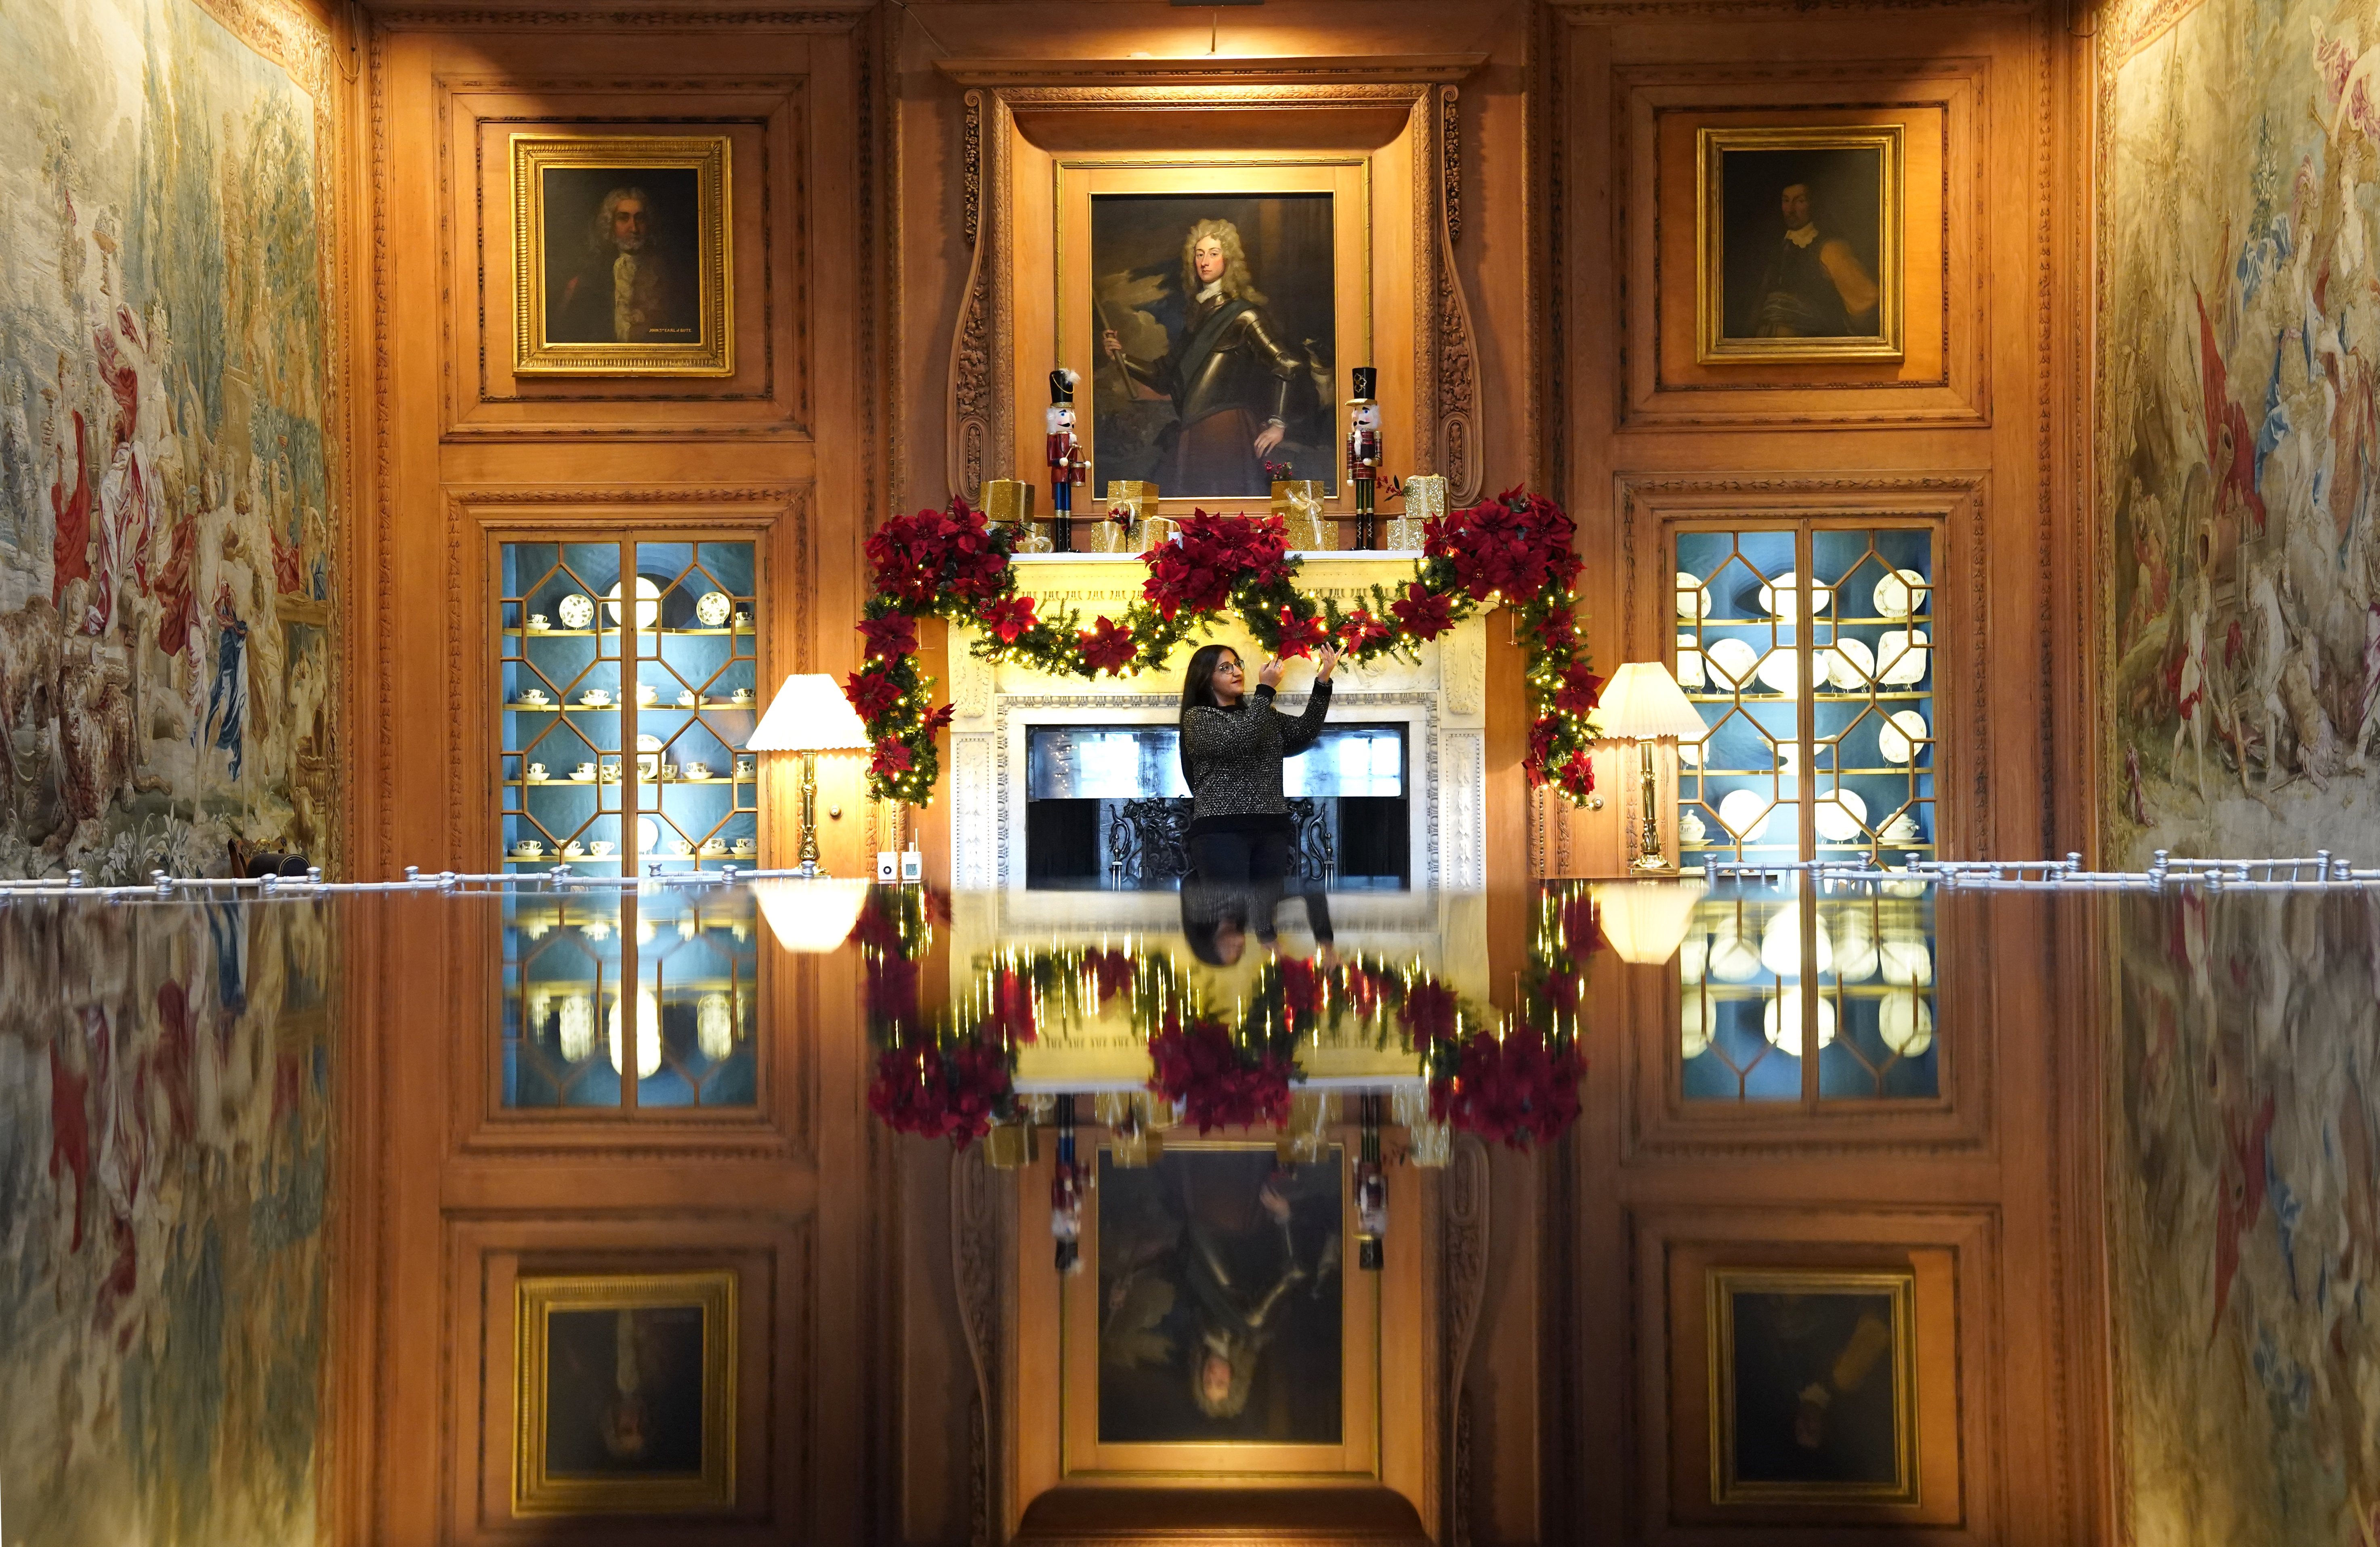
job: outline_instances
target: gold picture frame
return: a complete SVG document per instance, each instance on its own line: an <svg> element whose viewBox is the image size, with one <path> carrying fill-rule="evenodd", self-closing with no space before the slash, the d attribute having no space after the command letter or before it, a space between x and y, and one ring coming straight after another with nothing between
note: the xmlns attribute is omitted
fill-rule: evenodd
<svg viewBox="0 0 2380 1547"><path fill-rule="evenodd" d="M1259 1176L1277 1162L1274 1142L1169 1137L1160 1154L1137 1166L1117 1168L1111 1141L1101 1138L1094 1152L1101 1180L1086 1213L1082 1244L1085 1270L1064 1279L1060 1310L1060 1471L1082 1482L1118 1479L1255 1482L1344 1482L1383 1476L1382 1320L1384 1297L1402 1290L1387 1280L1411 1265L1400 1262L1387 1273L1360 1271L1352 1245L1342 1246L1334 1288L1337 1341L1305 1350L1305 1366L1337 1369L1336 1439L1255 1434L1212 1437L1195 1433L1200 1420L1157 1408L1156 1422L1172 1432L1122 1435L1102 1416L1101 1403L1118 1396L1104 1346L1118 1319L1129 1319L1132 1296L1111 1308L1112 1259L1103 1256L1101 1232L1111 1194L1121 1179L1142 1181L1220 1157ZM1318 1161L1297 1167L1301 1175L1331 1166L1342 1241L1353 1239L1354 1219L1353 1132L1334 1127ZM1291 1320L1259 1358L1279 1364L1269 1378L1308 1389L1283 1372L1298 1369L1297 1322ZM1160 1388L1189 1375L1187 1362L1153 1377ZM1316 1197L1293 1202L1301 1222Z"/></svg>
<svg viewBox="0 0 2380 1547"><path fill-rule="evenodd" d="M728 136L552 135L521 133L511 136L516 375L533 376L724 377L735 374L730 141ZM613 222L636 220L634 253L618 248Z"/></svg>
<svg viewBox="0 0 2380 1547"><path fill-rule="evenodd" d="M512 1509L514 1516L698 1513L731 1509L735 1505L737 1275L730 1269L670 1275L525 1276L516 1282L515 1458Z"/></svg>
<svg viewBox="0 0 2380 1547"><path fill-rule="evenodd" d="M1126 321L1100 304L1101 260L1113 261L1101 224L1107 205L1181 203L1183 231L1191 221L1252 205L1329 199L1329 252L1318 256L1301 248L1267 252L1254 228L1246 236L1251 263L1273 265L1254 274L1274 313L1325 284L1330 292L1325 326L1288 326L1298 347L1318 332L1330 354L1305 457L1296 476L1318 477L1331 490L1324 510L1334 515L1352 509L1353 492L1342 467L1351 369L1368 364L1379 369L1383 414L1407 423L1413 394L1410 367L1402 357L1375 360L1373 157L1366 154L1274 154L1215 152L1167 156L1066 156L1054 161L1051 320L1058 362L1077 372L1078 432L1091 454L1090 489L1079 504L1097 513L1111 479L1158 486L1160 514L1179 517L1197 508L1262 512L1269 505L1269 484L1235 490L1190 488L1174 465L1122 462L1101 447L1103 427L1114 438L1109 396L1118 367L1101 347L1099 318ZM1045 396L1018 404L1017 424L1031 434L1026 474L1040 482L1038 453ZM1182 239L1175 234L1143 255L1151 268L1174 260ZM1143 320L1167 316L1181 297L1168 293ZM1171 274L1152 277L1151 289L1179 290ZM1135 355L1155 354L1154 340Z"/></svg>
<svg viewBox="0 0 2380 1547"><path fill-rule="evenodd" d="M1711 1501L1716 1505L1913 1505L1921 1504L1915 1275L1914 1269L1714 1268L1706 1270ZM1756 1390L1746 1382L1747 1371L1760 1377Z"/></svg>
<svg viewBox="0 0 2380 1547"><path fill-rule="evenodd" d="M1896 125L1700 128L1697 132L1696 192L1697 362L1701 364L1902 360L1906 354L1902 212L1903 127Z"/></svg>

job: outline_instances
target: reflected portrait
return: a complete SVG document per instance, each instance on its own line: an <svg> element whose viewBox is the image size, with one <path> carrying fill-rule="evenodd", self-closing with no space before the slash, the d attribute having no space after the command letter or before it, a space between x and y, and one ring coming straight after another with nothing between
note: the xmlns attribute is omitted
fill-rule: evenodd
<svg viewBox="0 0 2380 1547"><path fill-rule="evenodd" d="M1272 1148L1182 1146L1166 1150L1152 1166L1126 1168L1103 1148L1099 1157L1097 1223L1099 1315L1098 1439L1104 1444L1233 1441L1277 1444L1337 1444L1342 1441L1342 1152L1332 1147L1317 1162L1281 1167Z"/></svg>
<svg viewBox="0 0 2380 1547"><path fill-rule="evenodd" d="M1705 358L1768 359L1897 357L1900 351L1900 290L1898 234L1900 129L1890 128L1731 130L1704 129L1701 305Z"/></svg>
<svg viewBox="0 0 2380 1547"><path fill-rule="evenodd" d="M516 1512L617 1513L724 1507L732 1503L734 1275L716 1272L631 1277L526 1277L517 1282L519 1344Z"/></svg>
<svg viewBox="0 0 2380 1547"><path fill-rule="evenodd" d="M1914 1502L1917 1496L1913 1392L1913 1275L1905 1272L1861 1273L1780 1271L1743 1272L1712 1271L1711 1311L1714 1321L1714 1502L1798 1501Z"/></svg>
<svg viewBox="0 0 2380 1547"><path fill-rule="evenodd" d="M1089 200L1093 375L1090 386L1098 478L1154 481L1167 499L1264 497L1272 475L1336 484L1332 373L1336 354L1334 194L1325 191L1235 196L1208 194L1094 194Z"/></svg>

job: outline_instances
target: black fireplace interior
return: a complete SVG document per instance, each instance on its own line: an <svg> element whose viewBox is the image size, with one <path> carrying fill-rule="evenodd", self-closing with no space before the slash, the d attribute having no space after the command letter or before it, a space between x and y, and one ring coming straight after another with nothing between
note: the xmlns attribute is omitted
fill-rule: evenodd
<svg viewBox="0 0 2380 1547"><path fill-rule="evenodd" d="M1180 841L1191 805L1178 761L1178 731L1172 726L1032 726L1027 735L1026 885L1038 888L1172 888L1185 867ZM1311 748L1284 765L1284 789L1296 822L1300 874L1340 889L1406 889L1411 884L1409 748L1405 724L1330 725Z"/></svg>

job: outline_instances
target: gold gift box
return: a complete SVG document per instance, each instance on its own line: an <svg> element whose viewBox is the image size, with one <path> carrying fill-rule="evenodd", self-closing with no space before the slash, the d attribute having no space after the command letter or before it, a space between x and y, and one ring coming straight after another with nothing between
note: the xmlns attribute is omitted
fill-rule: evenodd
<svg viewBox="0 0 2380 1547"><path fill-rule="evenodd" d="M996 523L1024 524L1030 521L1034 513L1035 485L1017 479L1000 478L986 480L982 487L983 511L988 520Z"/></svg>
<svg viewBox="0 0 2380 1547"><path fill-rule="evenodd" d="M1303 550L1330 550L1336 546L1330 523L1324 518L1325 485L1318 479L1277 480L1271 484L1269 513L1283 519L1291 549Z"/></svg>
<svg viewBox="0 0 2380 1547"><path fill-rule="evenodd" d="M1104 504L1097 513L1085 513L1092 518L1078 520L1072 536L1075 551L1127 553L1142 551L1149 541L1150 522L1158 516L1160 506L1159 486L1148 480L1109 480Z"/></svg>
<svg viewBox="0 0 2380 1547"><path fill-rule="evenodd" d="M1384 547L1391 550L1418 550L1423 547L1425 520L1445 518L1450 509L1448 479L1442 475L1417 475L1402 480L1400 514L1387 520Z"/></svg>
<svg viewBox="0 0 2380 1547"><path fill-rule="evenodd" d="M1015 1123L994 1125L986 1135L986 1155L990 1167L1001 1170L1020 1170L1031 1165L1038 1159L1038 1128L1028 1120Z"/></svg>

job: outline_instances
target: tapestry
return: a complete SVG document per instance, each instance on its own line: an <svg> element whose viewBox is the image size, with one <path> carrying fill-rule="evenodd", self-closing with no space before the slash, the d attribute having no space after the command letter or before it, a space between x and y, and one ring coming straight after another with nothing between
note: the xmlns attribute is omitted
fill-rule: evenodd
<svg viewBox="0 0 2380 1547"><path fill-rule="evenodd" d="M2109 24L2101 156L2102 317L2097 446L2109 610L2103 642L2107 762L2100 783L2107 861L2139 865L2158 847L2191 855L2305 854L2325 847L2366 865L2380 861L2380 422L2374 405L2380 332L2380 10L2303 0L2209 0L2191 10L2151 2Z"/></svg>
<svg viewBox="0 0 2380 1547"><path fill-rule="evenodd" d="M324 1224L332 1110L335 922L328 900L126 905L19 897L0 910L0 1540L11 1543L120 1543L149 1547L311 1547L317 1537L322 1378L329 1309Z"/></svg>
<svg viewBox="0 0 2380 1547"><path fill-rule="evenodd" d="M58 0L0 11L0 876L55 875L76 866L105 880L225 872L233 840L324 859L334 840L334 533L340 522L325 268L331 129L322 42L302 21L243 10L243 26L274 34L267 58L192 0Z"/></svg>
<svg viewBox="0 0 2380 1547"><path fill-rule="evenodd" d="M2108 1225L2123 1541L2159 1547L2368 1547L2380 1538L2380 901L2361 893L2207 896L2196 891L2117 900L2119 1039L2109 1072Z"/></svg>

